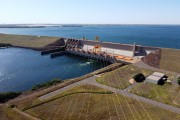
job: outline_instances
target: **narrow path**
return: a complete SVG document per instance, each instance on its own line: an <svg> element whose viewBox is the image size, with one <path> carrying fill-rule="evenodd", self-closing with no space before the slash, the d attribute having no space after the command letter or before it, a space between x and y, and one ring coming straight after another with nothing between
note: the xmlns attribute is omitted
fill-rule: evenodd
<svg viewBox="0 0 180 120"><path fill-rule="evenodd" d="M89 80L90 82L91 78L92 77L86 79L72 84L62 88L49 93L44 95L38 98L41 100L45 100L54 96L65 91L74 87L88 83Z"/></svg>
<svg viewBox="0 0 180 120"><path fill-rule="evenodd" d="M123 95L127 97L141 101L152 105L166 110L176 113L180 114L180 108L179 108L169 105L159 102L158 102L154 100L139 96L128 92L127 89L121 90L108 86L104 85L101 84L96 82L95 77L91 77L91 81L88 81L88 84L94 85L100 87L100 88L104 88L113 92L115 92L119 94Z"/></svg>
<svg viewBox="0 0 180 120"><path fill-rule="evenodd" d="M135 83L131 84L131 85L124 89L124 91L127 91L131 89L137 85L136 81Z"/></svg>
<svg viewBox="0 0 180 120"><path fill-rule="evenodd" d="M30 115L31 114L28 114L16 108L13 108L13 110L24 116L25 116L33 120L42 120L40 119L35 117Z"/></svg>
<svg viewBox="0 0 180 120"><path fill-rule="evenodd" d="M13 110L22 115L33 120L42 120L40 119L35 117L30 115L31 114L28 114L20 110L15 107L11 109L13 109ZM8 104L4 104L8 107L10 106Z"/></svg>
<svg viewBox="0 0 180 120"><path fill-rule="evenodd" d="M108 86L101 84L96 82L96 77L94 76L89 78L88 78L84 80L73 84L63 88L50 93L42 96L38 98L41 100L44 100L54 96L62 92L64 92L64 91L79 85L88 84L96 86L101 88L106 89L110 91L115 92L115 93L123 95L130 98L144 102L157 107L170 111L175 113L180 114L180 108L179 108L169 105L159 102L158 102L154 100L139 96L128 92L127 90L131 88L132 87L134 86L132 86L127 88L123 90L118 89ZM137 84L132 84L135 85Z"/></svg>

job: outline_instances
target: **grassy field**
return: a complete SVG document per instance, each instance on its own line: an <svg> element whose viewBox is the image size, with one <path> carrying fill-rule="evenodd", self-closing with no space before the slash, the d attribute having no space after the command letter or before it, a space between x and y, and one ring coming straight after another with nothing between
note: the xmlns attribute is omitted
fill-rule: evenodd
<svg viewBox="0 0 180 120"><path fill-rule="evenodd" d="M4 34L0 34L0 43L9 43L13 45L25 47L34 47L38 48L40 47L44 47L44 46L56 41L60 38L56 37L52 37L40 36L42 37L35 36L19 35L14 35Z"/></svg>
<svg viewBox="0 0 180 120"><path fill-rule="evenodd" d="M177 107L180 107L180 102L179 100L180 96L180 87L178 86L171 85L169 84L165 84L161 86L162 85L157 85L149 83L141 83L139 84L132 89L131 92L138 95L152 99L163 103L173 105Z"/></svg>
<svg viewBox="0 0 180 120"><path fill-rule="evenodd" d="M171 119L175 120L180 118L180 115L158 108L152 106L135 100L133 100L124 96L113 94L101 94L104 92L108 92L103 89L93 86L89 85L85 85L83 86L76 87L55 96L59 98L41 105L32 108L25 111L26 112L41 119L49 119L53 120L70 119L76 120L77 119L82 119L99 120L104 119L102 120L110 119L114 120L118 119L143 120L147 119L148 120L167 120ZM81 92L88 92L86 93L79 93ZM70 93L76 93L74 94L68 94Z"/></svg>
<svg viewBox="0 0 180 120"><path fill-rule="evenodd" d="M32 120L18 113L11 108L6 107L8 106L3 105L1 106L0 107L0 119L3 120Z"/></svg>
<svg viewBox="0 0 180 120"><path fill-rule="evenodd" d="M160 64L160 68L163 69L174 72L176 72L180 73L180 50L168 49L162 49L161 59Z"/></svg>
<svg viewBox="0 0 180 120"><path fill-rule="evenodd" d="M21 110L25 111L25 110L36 107L42 105L51 101L53 101L57 99L65 97L70 95L84 93L100 94L112 94L112 92L108 91L104 91L104 90L94 86L88 85L84 85L82 86L76 87L60 94L55 96L56 97L53 97L43 101L41 101L37 98L34 99L28 102L26 100L25 103L27 103L22 106L21 104Z"/></svg>
<svg viewBox="0 0 180 120"><path fill-rule="evenodd" d="M96 81L102 84L103 84L114 87L119 89L123 89L129 86L130 85L129 81L132 77L133 75L138 73L142 73L146 76L147 76L153 72L153 71L141 68L131 65L127 65L122 67L121 67L113 71L107 73L103 75L102 76L102 77L96 79Z"/></svg>
<svg viewBox="0 0 180 120"><path fill-rule="evenodd" d="M115 66L115 68L120 65L122 64L117 63L113 63L115 64L112 64L106 67L93 72L83 76L77 78L66 80L64 82L57 84L59 85L49 87L49 88L44 89L39 91L40 92L34 92L36 93L32 95L32 93L30 92L28 92L24 94L23 95L22 99L14 99L14 100L9 102L9 104L12 104L17 105L18 109L22 110L26 107L28 107L34 104L35 103L34 102L36 103L34 100L37 100L38 103L37 97L38 99L38 97L46 94L56 90L64 87L74 83L82 80L88 77L90 77L96 74L100 73L104 71L107 71L109 69L113 69ZM30 97L27 96L30 94ZM34 101L33 103L32 101L33 101Z"/></svg>

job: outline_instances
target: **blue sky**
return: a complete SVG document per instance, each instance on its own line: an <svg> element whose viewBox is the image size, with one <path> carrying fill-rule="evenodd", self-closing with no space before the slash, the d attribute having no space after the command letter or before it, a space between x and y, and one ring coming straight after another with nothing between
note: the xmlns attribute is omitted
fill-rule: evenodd
<svg viewBox="0 0 180 120"><path fill-rule="evenodd" d="M62 23L69 24L180 24L180 0L0 0L0 24L3 23L55 23L64 24Z"/></svg>

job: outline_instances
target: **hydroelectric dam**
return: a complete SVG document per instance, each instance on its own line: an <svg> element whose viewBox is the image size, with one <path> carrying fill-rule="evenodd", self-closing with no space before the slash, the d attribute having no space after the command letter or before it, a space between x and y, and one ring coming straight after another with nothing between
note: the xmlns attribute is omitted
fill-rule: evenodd
<svg viewBox="0 0 180 120"><path fill-rule="evenodd" d="M61 43L61 46L57 46L57 45L52 48L48 50L42 51L41 54L51 54L51 56L52 58L63 55L68 54L70 54L85 57L101 61L109 62L110 63L114 63L118 62L126 64L136 63L137 61L141 60L148 64L149 64L152 66L156 66L158 63L160 52L160 48L154 47L143 46L134 44L122 44L118 43L106 42L91 40L76 39L70 38L62 38L58 41Z"/></svg>

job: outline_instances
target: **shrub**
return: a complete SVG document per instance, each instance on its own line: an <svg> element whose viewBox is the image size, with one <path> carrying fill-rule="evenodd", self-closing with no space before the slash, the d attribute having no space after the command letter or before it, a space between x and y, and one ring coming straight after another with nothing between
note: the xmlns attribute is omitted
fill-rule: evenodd
<svg viewBox="0 0 180 120"><path fill-rule="evenodd" d="M133 77L133 79L137 82L143 82L145 80L145 76L141 73L137 73L139 74L135 74Z"/></svg>
<svg viewBox="0 0 180 120"><path fill-rule="evenodd" d="M178 77L178 83L180 86L180 77Z"/></svg>
<svg viewBox="0 0 180 120"><path fill-rule="evenodd" d="M13 46L11 44L7 43L0 43L0 47L2 47Z"/></svg>
<svg viewBox="0 0 180 120"><path fill-rule="evenodd" d="M55 79L53 80L52 80L46 83L38 84L32 87L31 91L32 89L32 91L37 90L44 87L48 87L59 83L63 82L63 81L59 79Z"/></svg>
<svg viewBox="0 0 180 120"><path fill-rule="evenodd" d="M2 103L14 98L19 96L21 93L15 92L9 92L5 93L0 93L0 103Z"/></svg>
<svg viewBox="0 0 180 120"><path fill-rule="evenodd" d="M13 104L12 104L8 107L13 108L17 106Z"/></svg>

